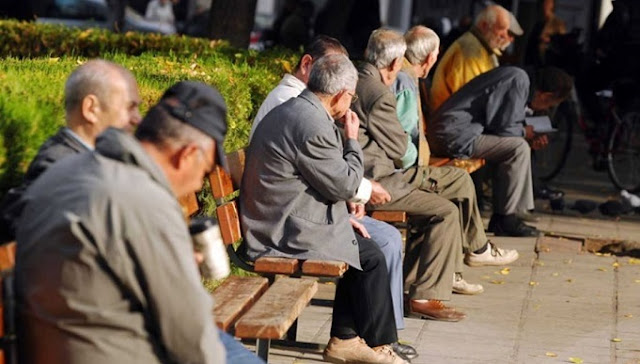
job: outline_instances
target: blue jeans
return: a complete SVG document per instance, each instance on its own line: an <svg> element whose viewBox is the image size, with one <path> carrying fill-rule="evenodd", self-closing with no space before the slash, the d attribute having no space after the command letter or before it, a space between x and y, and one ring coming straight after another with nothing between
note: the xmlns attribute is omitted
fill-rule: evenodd
<svg viewBox="0 0 640 364"><path fill-rule="evenodd" d="M225 332L218 330L219 334L219 338L226 350L226 364L265 364L263 360L258 357L252 352L246 348L239 342L230 335Z"/></svg>
<svg viewBox="0 0 640 364"><path fill-rule="evenodd" d="M399 231L393 226L384 222L374 219L365 215L362 219L358 220L367 230L371 236L371 240L375 241L382 252L386 260L392 298L395 322L398 330L404 329L403 278L403 270L402 266L403 262L402 253L402 237Z"/></svg>

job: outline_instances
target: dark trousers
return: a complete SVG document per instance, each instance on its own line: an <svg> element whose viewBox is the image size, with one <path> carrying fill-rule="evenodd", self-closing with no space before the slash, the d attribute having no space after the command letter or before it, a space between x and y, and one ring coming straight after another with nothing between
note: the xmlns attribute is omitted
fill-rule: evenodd
<svg viewBox="0 0 640 364"><path fill-rule="evenodd" d="M397 331L394 318L392 301L388 275L385 259L377 245L371 240L362 237L356 234L359 246L359 254L362 271L352 268L348 269L337 285L333 309L331 336L343 339L359 336L365 340L369 346L374 347L392 343L397 341Z"/></svg>

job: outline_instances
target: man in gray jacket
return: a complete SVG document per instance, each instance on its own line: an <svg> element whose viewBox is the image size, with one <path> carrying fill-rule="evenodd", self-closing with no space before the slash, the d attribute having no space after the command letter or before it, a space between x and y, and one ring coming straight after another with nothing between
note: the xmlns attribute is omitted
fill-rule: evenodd
<svg viewBox="0 0 640 364"><path fill-rule="evenodd" d="M397 336L385 258L373 241L353 233L345 201L354 195L363 178L363 155L357 141L358 119L349 109L354 93L358 74L347 57L341 53L322 57L314 62L306 89L298 97L291 99L267 114L257 127L247 151L240 201L241 220L248 254L252 260L264 256L281 256L302 259L322 259L343 261L352 266L338 282L334 303L331 339L324 353L324 359L336 363L404 363L388 346L397 341ZM333 119L341 119L345 124L344 139Z"/></svg>
<svg viewBox="0 0 640 364"><path fill-rule="evenodd" d="M225 345L234 353L238 344L216 329L212 315L212 300L202 285L196 266L191 239L177 197L201 189L204 174L215 166L226 130L226 107L220 94L206 85L193 82L181 82L169 89L161 101L151 109L136 131L136 139L122 130L109 129L98 138L95 151L70 156L52 166L28 188L23 197L27 204L19 221L17 234L16 281L19 356L22 362L63 364L152 363L233 363L225 355ZM251 363L256 359L245 352L235 357L245 357L234 363Z"/></svg>
<svg viewBox="0 0 640 364"><path fill-rule="evenodd" d="M573 83L569 75L557 68L550 67L539 70L533 84L524 70L514 67L501 67L482 74L471 81L454 94L434 112L430 120L428 137L430 145L435 154L461 158L485 158L493 167L493 213L488 229L497 235L520 236L534 236L539 233L536 229L523 223L515 214L534 209L531 169L531 148L542 148L546 143L546 135L535 135L532 126L524 126L526 105L534 111L543 111L563 101L569 94Z"/></svg>

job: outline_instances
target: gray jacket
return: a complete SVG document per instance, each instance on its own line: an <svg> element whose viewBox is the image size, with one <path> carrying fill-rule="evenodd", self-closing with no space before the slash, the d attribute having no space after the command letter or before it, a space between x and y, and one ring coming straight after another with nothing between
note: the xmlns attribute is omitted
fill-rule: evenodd
<svg viewBox="0 0 640 364"><path fill-rule="evenodd" d="M363 155L356 140L343 141L340 131L316 95L306 89L299 97L291 99L268 113L258 126L247 150L245 170L240 197L240 211L247 252L251 260L263 256L282 256L303 259L325 259L343 261L360 270L359 252L356 239L350 223L345 201L354 196L363 176Z"/></svg>
<svg viewBox="0 0 640 364"><path fill-rule="evenodd" d="M398 170L402 167L402 159L406 152L409 140L407 134L398 120L395 97L390 88L383 83L378 69L369 63L365 63L359 68L358 81L356 91L358 98L351 108L357 113L360 121L359 142L363 150L365 161L365 176L379 182L391 195L393 201L405 196L418 187L412 183L417 172L417 168L410 168L403 171Z"/></svg>
<svg viewBox="0 0 640 364"><path fill-rule="evenodd" d="M134 138L121 131L110 129L98 139L96 152L70 156L50 168L28 188L23 197L26 202L17 233L16 285L20 354L25 363L105 364L110 363L224 363L225 354L212 319L212 299L202 286L194 260L192 244L181 210L162 171Z"/></svg>
<svg viewBox="0 0 640 364"><path fill-rule="evenodd" d="M499 67L476 77L451 96L429 119L427 138L434 154L462 158L469 158L473 153L473 145L476 138L482 134L488 134L500 136L524 136L525 107L528 100L530 83L529 78L524 70L516 67Z"/></svg>

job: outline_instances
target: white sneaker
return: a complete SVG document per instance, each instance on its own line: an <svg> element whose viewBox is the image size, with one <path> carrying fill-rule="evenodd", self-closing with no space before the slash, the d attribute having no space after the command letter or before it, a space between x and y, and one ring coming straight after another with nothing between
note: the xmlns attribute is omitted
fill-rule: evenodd
<svg viewBox="0 0 640 364"><path fill-rule="evenodd" d="M454 273L454 277L452 291L454 293L461 294L474 295L482 293L484 290L482 284L475 284L469 283L464 280L461 273Z"/></svg>
<svg viewBox="0 0 640 364"><path fill-rule="evenodd" d="M472 252L467 253L464 259L464 263L470 266L486 266L490 265L495 266L499 266L509 264L518 259L519 255L516 250L508 249L500 249L493 243L489 241L488 246L485 252L480 254L476 254Z"/></svg>
<svg viewBox="0 0 640 364"><path fill-rule="evenodd" d="M379 354L384 356L387 363L392 364L407 364L411 363L403 359L395 353L392 349L390 345L383 345L373 348L374 352L375 351Z"/></svg>

